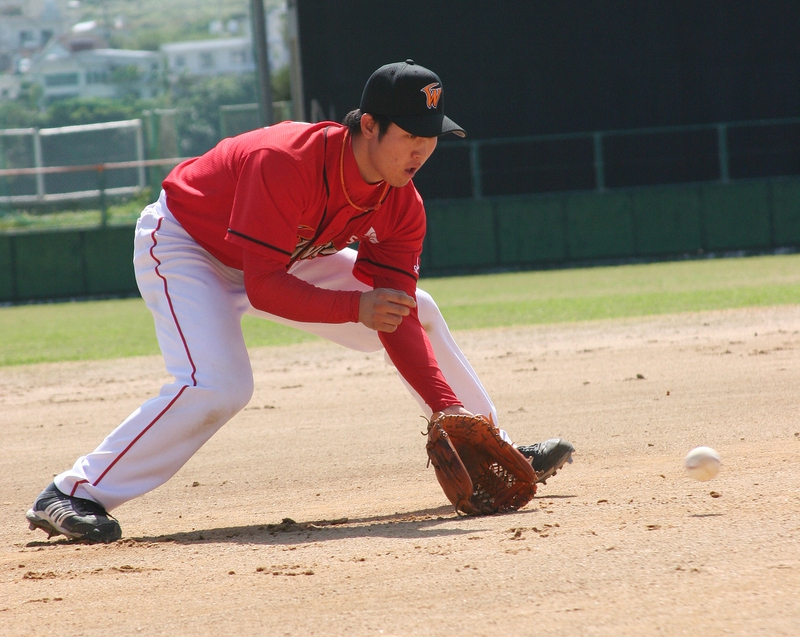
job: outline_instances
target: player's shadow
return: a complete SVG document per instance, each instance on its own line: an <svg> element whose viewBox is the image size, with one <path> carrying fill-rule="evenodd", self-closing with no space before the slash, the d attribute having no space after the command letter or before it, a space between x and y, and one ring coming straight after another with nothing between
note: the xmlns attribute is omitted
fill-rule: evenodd
<svg viewBox="0 0 800 637"><path fill-rule="evenodd" d="M379 516L351 519L323 520L307 522L298 522L286 517L281 523L232 527L210 528L157 536L126 538L121 541L133 544L171 542L182 544L215 543L231 543L277 545L295 545L333 540L372 537L418 539L464 535L484 532L486 528L476 528L475 522L480 517L456 515L451 505L436 508ZM503 515L511 517L524 516L537 513L537 509L527 509Z"/></svg>

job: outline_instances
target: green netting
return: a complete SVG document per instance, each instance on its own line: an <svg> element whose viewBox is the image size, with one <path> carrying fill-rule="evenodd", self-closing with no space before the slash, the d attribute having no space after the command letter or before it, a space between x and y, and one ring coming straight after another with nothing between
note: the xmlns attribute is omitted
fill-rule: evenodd
<svg viewBox="0 0 800 637"><path fill-rule="evenodd" d="M55 129L43 129L40 135L43 166L74 166L133 161L144 158L140 149L141 127L127 122L119 122L117 127L111 125L66 127ZM124 168L107 170L102 173L96 170L63 173L47 174L44 179L44 194L54 194L97 190L103 187L107 189L140 186L139 168Z"/></svg>
<svg viewBox="0 0 800 637"><path fill-rule="evenodd" d="M0 132L0 170L5 169L30 168L35 166L34 138L32 129L22 129L18 131L8 130ZM31 195L36 195L36 177L32 175L16 175L10 176L0 175L0 200L5 197Z"/></svg>
<svg viewBox="0 0 800 637"><path fill-rule="evenodd" d="M144 160L142 127L139 119L109 123L35 130L31 129L11 129L0 131L0 169L39 168L70 166L95 166L106 163ZM56 197L69 198L70 192L80 199L82 193L119 189L119 193L145 186L145 171L141 167L99 170L95 168L73 172L20 175L0 175L0 204Z"/></svg>

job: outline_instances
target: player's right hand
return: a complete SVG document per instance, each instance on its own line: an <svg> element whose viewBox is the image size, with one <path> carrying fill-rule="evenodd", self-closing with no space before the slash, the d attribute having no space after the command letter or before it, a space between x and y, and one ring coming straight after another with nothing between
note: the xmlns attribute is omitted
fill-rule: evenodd
<svg viewBox="0 0 800 637"><path fill-rule="evenodd" d="M402 291L384 288L377 288L361 294L359 305L359 321L371 329L390 333L395 331L402 321L416 305L415 299Z"/></svg>

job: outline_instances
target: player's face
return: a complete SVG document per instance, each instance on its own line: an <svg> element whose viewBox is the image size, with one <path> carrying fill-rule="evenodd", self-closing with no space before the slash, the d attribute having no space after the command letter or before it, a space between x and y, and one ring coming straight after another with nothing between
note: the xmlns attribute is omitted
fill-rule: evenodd
<svg viewBox="0 0 800 637"><path fill-rule="evenodd" d="M382 180L394 187L403 187L412 179L436 148L438 138L419 137L411 134L392 123L388 128L384 136L379 139L377 132L367 139L367 154L371 177L368 181L376 182Z"/></svg>

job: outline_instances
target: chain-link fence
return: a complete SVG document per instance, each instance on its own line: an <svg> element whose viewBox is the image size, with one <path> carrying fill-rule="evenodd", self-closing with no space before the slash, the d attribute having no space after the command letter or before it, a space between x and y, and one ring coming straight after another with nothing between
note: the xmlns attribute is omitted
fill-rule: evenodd
<svg viewBox="0 0 800 637"><path fill-rule="evenodd" d="M36 166L34 136L36 132L34 128L0 129L0 169L19 169L30 168ZM36 174L0 175L0 202L10 203L22 200L26 197L36 196L37 190L37 179Z"/></svg>
<svg viewBox="0 0 800 637"><path fill-rule="evenodd" d="M565 191L604 190L698 182L720 182L800 175L800 118L724 123L654 129L608 131L498 139L445 140L415 181L425 199L481 198ZM50 129L0 129L0 208L69 200L100 200L102 208L105 197L138 193L148 186L156 193L164 177L181 158L202 154L220 139L260 127L260 117L256 103L219 108L219 130L198 137L192 112L174 109L146 111L143 119ZM275 120L289 117L288 103L275 104Z"/></svg>
<svg viewBox="0 0 800 637"><path fill-rule="evenodd" d="M727 183L740 180L800 176L800 118L782 119L716 123L702 125L603 131L493 139L443 140L425 167L415 178L415 184L425 199L481 198L572 191L593 191L707 182Z"/></svg>
<svg viewBox="0 0 800 637"><path fill-rule="evenodd" d="M154 161L200 155L222 138L235 135L261 126L258 104L222 106L219 112L219 133L213 130L198 130L198 124L192 112L179 109L156 109L144 112L141 119L54 128L25 128L0 130L0 205L4 208L68 201L92 200L105 196L135 195L148 186L156 192L174 163ZM291 118L291 101L273 103L273 111L276 122Z"/></svg>
<svg viewBox="0 0 800 637"><path fill-rule="evenodd" d="M248 104L220 106L220 129L222 138L228 137L252 130L261 126L259 104L252 103ZM283 101L273 103L273 119L277 122L288 120L292 118L291 101Z"/></svg>
<svg viewBox="0 0 800 637"><path fill-rule="evenodd" d="M143 165L133 165L109 171L96 168L103 164L126 162L140 162L145 159L142 121L137 119L97 124L39 129L13 129L0 131L0 169L6 174L0 174L0 204L21 204L97 198L103 193L110 196L136 193L146 187L146 172Z"/></svg>

